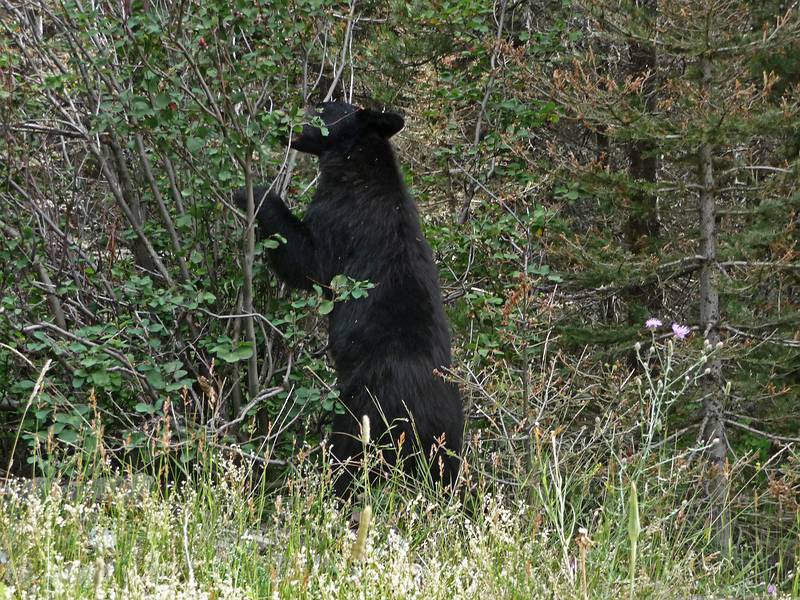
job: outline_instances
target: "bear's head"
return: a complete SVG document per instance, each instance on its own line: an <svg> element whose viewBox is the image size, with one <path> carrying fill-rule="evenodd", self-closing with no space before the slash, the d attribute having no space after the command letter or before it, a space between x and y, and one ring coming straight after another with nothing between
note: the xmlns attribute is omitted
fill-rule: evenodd
<svg viewBox="0 0 800 600"><path fill-rule="evenodd" d="M306 124L299 135L293 137L291 147L299 151L320 156L331 150L347 151L357 142L373 136L386 140L403 128L404 124L403 116L388 112L379 112L371 109L361 108L342 102L326 102L310 112L310 116L320 117L328 133L324 135L321 128L311 124Z"/></svg>

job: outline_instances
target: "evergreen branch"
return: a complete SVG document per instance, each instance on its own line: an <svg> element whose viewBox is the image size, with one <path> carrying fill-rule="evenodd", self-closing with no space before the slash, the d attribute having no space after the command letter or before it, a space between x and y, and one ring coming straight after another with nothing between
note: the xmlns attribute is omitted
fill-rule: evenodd
<svg viewBox="0 0 800 600"><path fill-rule="evenodd" d="M748 333L729 325L719 325L720 328L748 338L755 339L760 341L793 348L800 348L800 341L796 340L782 339L776 339L770 335L766 337Z"/></svg>
<svg viewBox="0 0 800 600"><path fill-rule="evenodd" d="M727 261L718 263L720 267L750 267L765 268L787 270L800 270L800 263L789 263L783 264L775 262L761 261Z"/></svg>

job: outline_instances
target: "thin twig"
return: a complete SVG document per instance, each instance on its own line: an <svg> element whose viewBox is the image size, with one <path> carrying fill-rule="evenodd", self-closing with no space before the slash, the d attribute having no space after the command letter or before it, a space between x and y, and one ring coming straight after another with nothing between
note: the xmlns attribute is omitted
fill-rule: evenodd
<svg viewBox="0 0 800 600"><path fill-rule="evenodd" d="M725 421L728 424L740 429L777 443L800 443L800 438L771 434L741 423L732 419L726 418Z"/></svg>
<svg viewBox="0 0 800 600"><path fill-rule="evenodd" d="M16 448L27 413L34 400L39 393L43 383L45 376L51 365L52 361L48 359L40 372L33 389L28 399L20 421L20 425L17 429L14 441L11 447L8 464L6 470L6 474L4 483L7 485L10 477Z"/></svg>
<svg viewBox="0 0 800 600"><path fill-rule="evenodd" d="M222 425L215 430L215 433L219 434L243 421L247 416L248 412L255 406L261 402L280 393L285 389L281 386L277 386L263 391L254 398L242 409L236 418Z"/></svg>
<svg viewBox="0 0 800 600"><path fill-rule="evenodd" d="M473 138L473 147L475 151L475 168L479 164L480 156L477 150L482 138L484 120L497 74L497 62L501 49L500 41L504 27L508 0L501 0L500 15L497 24L497 28L490 60L490 66L489 77L486 84L484 94L477 117ZM478 180L473 178L473 185L466 191L466 196L458 217L458 224L464 224L468 220L470 212L470 204L477 188L474 183Z"/></svg>
<svg viewBox="0 0 800 600"><path fill-rule="evenodd" d="M354 25L357 20L355 17L355 12L357 1L352 0L343 42L339 60L339 64L335 72L333 80L324 98L325 102L329 101L332 97L341 77L345 67L347 54L353 32Z"/></svg>

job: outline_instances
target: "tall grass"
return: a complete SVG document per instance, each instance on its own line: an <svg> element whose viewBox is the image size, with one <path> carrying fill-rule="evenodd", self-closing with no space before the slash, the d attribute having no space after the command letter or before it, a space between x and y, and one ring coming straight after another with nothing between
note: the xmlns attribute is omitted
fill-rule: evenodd
<svg viewBox="0 0 800 600"><path fill-rule="evenodd" d="M500 444L487 426L468 440L461 486L451 494L424 483L411 485L399 469L377 485L368 474L381 462L381 449L365 434L366 466L353 501L341 503L331 495L332 474L325 461L300 461L284 485L276 487L251 457L204 443L193 468L170 480L170 460L154 461L146 471L112 465L98 429L93 445L70 450L59 464L57 448L50 448L48 477L36 480L8 479L0 495L0 598L542 598L798 597L800 582L795 566L800 536L800 517L787 496L760 494L753 478L768 477L745 456L731 466L732 489L740 490L729 502L739 525L734 557L724 560L713 545L698 446L668 435L666 415L686 395L705 358L685 367L661 360L659 370L627 383L636 401L619 397L618 417L594 420L594 428L568 428L541 420L512 443L511 432ZM527 457L510 456L516 442Z"/></svg>

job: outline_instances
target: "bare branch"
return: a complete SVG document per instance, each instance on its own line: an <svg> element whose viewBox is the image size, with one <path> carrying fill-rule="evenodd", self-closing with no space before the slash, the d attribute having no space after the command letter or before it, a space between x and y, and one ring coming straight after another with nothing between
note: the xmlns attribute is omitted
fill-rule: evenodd
<svg viewBox="0 0 800 600"><path fill-rule="evenodd" d="M800 443L800 438L794 437L782 436L768 433L732 419L726 418L725 420L727 424L737 428L759 436L774 442L784 444Z"/></svg>
<svg viewBox="0 0 800 600"><path fill-rule="evenodd" d="M330 86L324 98L325 102L329 101L332 97L341 77L347 63L346 58L348 50L350 46L354 26L358 19L355 16L355 11L358 0L351 0L350 10L348 16L344 39L342 45L338 62L339 63Z"/></svg>

